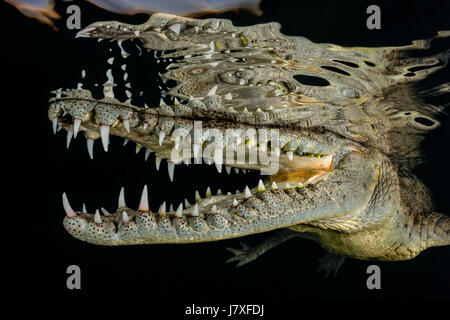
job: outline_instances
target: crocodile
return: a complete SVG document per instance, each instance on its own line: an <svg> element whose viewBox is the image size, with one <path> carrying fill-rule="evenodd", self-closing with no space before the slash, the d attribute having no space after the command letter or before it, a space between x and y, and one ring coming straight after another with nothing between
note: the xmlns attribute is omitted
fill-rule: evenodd
<svg viewBox="0 0 450 320"><path fill-rule="evenodd" d="M72 209L65 192L62 198L65 211L64 227L75 238L94 244L107 246L174 243L179 244L214 241L273 231L269 239L254 247L243 245L242 249L229 248L238 266L248 263L271 248L293 237L300 237L316 241L330 254L322 260L323 269L331 265L337 269L346 257L364 260L394 261L412 259L428 247L450 245L450 220L446 214L435 212L431 193L412 171L424 158L420 147L426 133L441 125L437 119L444 107L425 102L424 96L448 93L448 83L420 92L414 84L446 66L450 50L430 55L412 54L428 50L433 39L448 37L450 31L441 31L432 39L413 41L411 45L395 47L345 47L324 43L315 43L303 37L283 35L275 22L250 26L235 26L228 19L197 19L156 12L146 23L136 25L113 21L95 22L78 32L76 36L117 41L125 58L128 54L123 48L124 41L139 40L144 52L169 63L161 79L176 84L163 93L159 106L139 106L130 99L119 101L114 95L114 80L109 70L108 80L103 86L103 98L96 99L88 89L55 90L49 102L48 116L55 130L66 129L68 141L83 131L91 159L95 140L99 139L107 152L110 134L135 142L138 148L145 148L146 154L155 153L158 168L161 160L166 160L171 180L176 165L203 159L220 170L259 170L262 177L257 186L240 192L214 195L208 190L205 198L196 193L196 204L182 203L177 209L167 208L164 201L157 212L150 211L147 186L143 190L137 210L127 207L123 187L120 191L117 210L113 213ZM199 123L203 132L216 132L215 137L194 135L194 130ZM244 161L236 160L232 151L243 150ZM251 154L264 154L273 161L265 161L262 156L251 162ZM263 138L263 129L277 134ZM175 159L174 152L182 149L184 153ZM234 135L226 135L231 128Z"/></svg>

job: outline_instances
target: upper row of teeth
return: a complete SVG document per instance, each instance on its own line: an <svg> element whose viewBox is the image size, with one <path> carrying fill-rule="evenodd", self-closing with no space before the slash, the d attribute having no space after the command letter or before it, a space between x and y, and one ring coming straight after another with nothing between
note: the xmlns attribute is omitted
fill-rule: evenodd
<svg viewBox="0 0 450 320"><path fill-rule="evenodd" d="M177 217L182 217L184 213L183 212L183 203L180 203L176 210L174 210L171 204L168 212L166 209L166 203L165 201L159 206L158 214L162 216L169 215ZM122 220L124 223L128 223L130 219L125 209L127 208L125 200L124 189L122 186L119 196L117 211L122 211ZM145 185L142 192L140 202L137 211L146 212L150 212L149 208L148 193L147 186ZM67 217L72 218L77 216L76 212L71 208L67 196L64 192L62 196L64 210L65 210ZM302 188L305 186L300 182L297 184L283 183L283 189ZM192 211L189 215L195 217L199 217L199 206L197 202ZM244 200L245 200L253 196L247 185L244 190ZM94 215L94 221L100 224L102 221L99 210L97 209ZM262 181L260 179L257 188L257 192L267 191ZM195 193L195 202L201 201L202 199L197 190ZM276 182L273 182L270 189L272 190L276 190L280 189ZM101 210L104 216L112 216L107 210L102 207ZM234 207L238 206L240 201L235 198L234 197L232 206ZM206 192L206 198L213 195L209 186ZM218 213L217 207L214 204L211 209L211 213ZM185 198L184 205L187 208L191 207L191 204ZM83 204L82 212L87 213L85 204ZM222 195L220 188L216 195ZM237 195L241 194L237 189L236 194ZM232 195L230 191L226 195Z"/></svg>

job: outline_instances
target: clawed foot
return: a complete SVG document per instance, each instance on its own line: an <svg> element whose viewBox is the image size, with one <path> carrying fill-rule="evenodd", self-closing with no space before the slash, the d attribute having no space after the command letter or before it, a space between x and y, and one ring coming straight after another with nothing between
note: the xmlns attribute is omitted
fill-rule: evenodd
<svg viewBox="0 0 450 320"><path fill-rule="evenodd" d="M259 255L256 249L249 246L246 243L240 242L242 249L229 248L225 248L229 251L231 252L236 256L229 258L226 262L228 263L236 261L238 261L236 268L240 267L256 259Z"/></svg>

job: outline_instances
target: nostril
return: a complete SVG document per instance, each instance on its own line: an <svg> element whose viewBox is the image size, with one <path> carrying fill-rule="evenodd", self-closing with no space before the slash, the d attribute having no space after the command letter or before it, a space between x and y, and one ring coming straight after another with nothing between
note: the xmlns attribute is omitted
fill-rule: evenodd
<svg viewBox="0 0 450 320"><path fill-rule="evenodd" d="M430 127L434 126L435 122L430 119L429 119L422 117L416 117L415 116L414 121L424 126Z"/></svg>

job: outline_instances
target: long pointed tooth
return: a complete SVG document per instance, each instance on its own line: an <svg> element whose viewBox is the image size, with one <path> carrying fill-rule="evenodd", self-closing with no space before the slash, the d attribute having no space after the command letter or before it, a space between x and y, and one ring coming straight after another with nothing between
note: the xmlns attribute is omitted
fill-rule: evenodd
<svg viewBox="0 0 450 320"><path fill-rule="evenodd" d="M94 219L95 223L100 224L102 223L102 221L98 208L95 212Z"/></svg>
<svg viewBox="0 0 450 320"><path fill-rule="evenodd" d="M239 174L239 168L234 167L234 170L236 174Z"/></svg>
<svg viewBox="0 0 450 320"><path fill-rule="evenodd" d="M250 189L249 190L248 186L246 186L245 191L245 199L246 199L252 196Z"/></svg>
<svg viewBox="0 0 450 320"><path fill-rule="evenodd" d="M87 147L90 158L93 159L93 154L94 140L92 139L87 139Z"/></svg>
<svg viewBox="0 0 450 320"><path fill-rule="evenodd" d="M158 156L156 156L155 161L156 168L159 172L160 165L162 158L161 158Z"/></svg>
<svg viewBox="0 0 450 320"><path fill-rule="evenodd" d="M130 120L127 119L123 120L123 123L125 128L128 134L129 132L130 134L130 128L129 121Z"/></svg>
<svg viewBox="0 0 450 320"><path fill-rule="evenodd" d="M68 200L67 196L64 192L62 196L64 210L65 210L67 217L71 218L77 216L75 212L71 207Z"/></svg>
<svg viewBox="0 0 450 320"><path fill-rule="evenodd" d="M272 183L272 190L276 190L279 189L279 188L275 181Z"/></svg>
<svg viewBox="0 0 450 320"><path fill-rule="evenodd" d="M169 212L173 212L174 211L172 203L171 205L170 203Z"/></svg>
<svg viewBox="0 0 450 320"><path fill-rule="evenodd" d="M121 208L127 207L126 206L124 191L124 187L122 187L120 191L118 203L118 207Z"/></svg>
<svg viewBox="0 0 450 320"><path fill-rule="evenodd" d="M70 144L71 141L73 136L73 132L72 129L69 129L67 132L66 144L66 148L69 148Z"/></svg>
<svg viewBox="0 0 450 320"><path fill-rule="evenodd" d="M145 161L147 161L149 156L151 152L150 150L146 149L145 152Z"/></svg>
<svg viewBox="0 0 450 320"><path fill-rule="evenodd" d="M147 185L145 185L143 189L141 197L140 202L138 209L140 211L149 211L148 193L147 189Z"/></svg>
<svg viewBox="0 0 450 320"><path fill-rule="evenodd" d="M233 200L233 207L236 207L238 204L238 202L235 197Z"/></svg>
<svg viewBox="0 0 450 320"><path fill-rule="evenodd" d="M136 154L141 150L142 146L138 144L136 144L135 154L136 152Z"/></svg>
<svg viewBox="0 0 450 320"><path fill-rule="evenodd" d="M166 202L164 201L160 206L159 210L158 211L159 214L164 216L166 213Z"/></svg>
<svg viewBox="0 0 450 320"><path fill-rule="evenodd" d="M196 204L193 211L192 216L196 216L195 217L199 216L199 208L198 204Z"/></svg>
<svg viewBox="0 0 450 320"><path fill-rule="evenodd" d="M127 138L125 138L123 144L124 147L129 141L129 139Z"/></svg>
<svg viewBox="0 0 450 320"><path fill-rule="evenodd" d="M222 193L221 189L218 189L217 194L218 195L222 195Z"/></svg>
<svg viewBox="0 0 450 320"><path fill-rule="evenodd" d="M124 211L123 210L122 216L122 220L124 223L128 223L129 222L129 218L128 214Z"/></svg>
<svg viewBox="0 0 450 320"><path fill-rule="evenodd" d="M101 125L100 127L100 131L102 143L105 151L106 152L108 151L109 137L109 135L110 127L106 125Z"/></svg>
<svg viewBox="0 0 450 320"><path fill-rule="evenodd" d="M293 159L293 152L291 151L289 151L286 153L290 161L294 160Z"/></svg>
<svg viewBox="0 0 450 320"><path fill-rule="evenodd" d="M78 133L81 122L81 119L75 119L73 123L74 138L78 137L77 136L77 132Z"/></svg>
<svg viewBox="0 0 450 320"><path fill-rule="evenodd" d="M226 171L229 176L231 172L231 167L227 166L225 166Z"/></svg>
<svg viewBox="0 0 450 320"><path fill-rule="evenodd" d="M207 96L211 96L216 94L217 89L217 85L216 85L212 87L207 94Z"/></svg>
<svg viewBox="0 0 450 320"><path fill-rule="evenodd" d="M189 200L185 199L184 202L185 207L187 208L191 206L191 204L187 201Z"/></svg>
<svg viewBox="0 0 450 320"><path fill-rule="evenodd" d="M264 184L260 178L258 185L258 191L260 192L265 191L265 187Z"/></svg>
<svg viewBox="0 0 450 320"><path fill-rule="evenodd" d="M177 217L182 217L183 208L183 204L181 202L177 209L175 215Z"/></svg>
<svg viewBox="0 0 450 320"><path fill-rule="evenodd" d="M101 210L104 215L112 215L103 207L101 207Z"/></svg>
<svg viewBox="0 0 450 320"><path fill-rule="evenodd" d="M83 213L87 213L87 211L85 203L83 203L82 207L82 211Z"/></svg>
<svg viewBox="0 0 450 320"><path fill-rule="evenodd" d="M202 199L199 194L197 190L195 192L195 201L198 201Z"/></svg>
<svg viewBox="0 0 450 320"><path fill-rule="evenodd" d="M159 134L159 146L161 146L165 137L166 133L164 131L160 131Z"/></svg>
<svg viewBox="0 0 450 320"><path fill-rule="evenodd" d="M170 180L173 182L174 176L174 172L175 164L172 162L168 161L167 163L168 167L168 171Z"/></svg>
<svg viewBox="0 0 450 320"><path fill-rule="evenodd" d="M52 126L54 134L56 134L57 130L57 126L58 118L57 116L53 118L52 122Z"/></svg>
<svg viewBox="0 0 450 320"><path fill-rule="evenodd" d="M207 187L206 193L206 197L208 197L212 196L212 193L210 187Z"/></svg>
<svg viewBox="0 0 450 320"><path fill-rule="evenodd" d="M175 23L177 24L170 25L168 28L174 32L178 35L179 35L181 26L179 23Z"/></svg>

